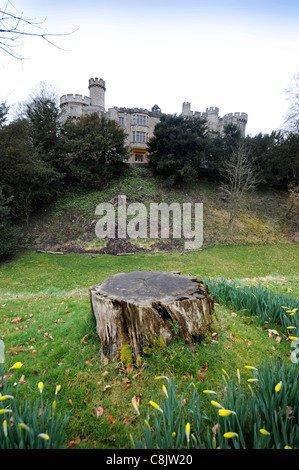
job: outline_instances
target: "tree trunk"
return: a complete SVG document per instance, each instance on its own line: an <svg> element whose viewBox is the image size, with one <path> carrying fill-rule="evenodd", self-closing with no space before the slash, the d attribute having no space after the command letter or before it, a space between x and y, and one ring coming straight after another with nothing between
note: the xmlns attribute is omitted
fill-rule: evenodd
<svg viewBox="0 0 299 470"><path fill-rule="evenodd" d="M176 336L180 336L187 343L200 343L205 335L209 330L212 318L213 301L208 292L208 287L195 277L182 275L178 272L148 271L139 272L123 273L114 275L107 279L100 285L93 286L89 290L91 305L91 310L96 322L97 333L101 342L101 349L102 355L108 358L119 355L123 345L127 345L131 349L135 364L139 356L143 356L145 348L152 346L155 340L160 337L166 345Z"/></svg>

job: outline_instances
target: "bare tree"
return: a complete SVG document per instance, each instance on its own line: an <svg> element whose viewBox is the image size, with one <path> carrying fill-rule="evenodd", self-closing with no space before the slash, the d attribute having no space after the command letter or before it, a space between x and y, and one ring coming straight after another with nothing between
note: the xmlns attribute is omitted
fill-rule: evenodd
<svg viewBox="0 0 299 470"><path fill-rule="evenodd" d="M298 133L299 131L299 71L294 77L292 83L286 91L286 96L289 103L289 107L287 115L285 119L284 124L287 130L291 132Z"/></svg>
<svg viewBox="0 0 299 470"><path fill-rule="evenodd" d="M22 13L13 13L13 6L9 0L7 2L4 9L0 9L0 49L6 53L17 59L23 59L22 55L17 50L21 45L24 37L28 36L41 38L55 47L62 49L52 41L56 37L68 35L73 33L59 34L47 33L41 28L45 21L46 20L40 21L35 20L37 19L24 17Z"/></svg>
<svg viewBox="0 0 299 470"><path fill-rule="evenodd" d="M221 173L225 180L223 188L227 196L229 211L229 228L232 229L232 224L237 215L247 193L256 186L258 179L258 175L254 167L251 154L245 143L240 143L232 152L230 158L225 161L222 166Z"/></svg>

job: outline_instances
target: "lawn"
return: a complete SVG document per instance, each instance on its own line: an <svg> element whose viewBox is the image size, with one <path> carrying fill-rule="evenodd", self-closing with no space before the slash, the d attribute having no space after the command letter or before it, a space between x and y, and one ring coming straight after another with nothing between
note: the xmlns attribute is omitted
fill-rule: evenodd
<svg viewBox="0 0 299 470"><path fill-rule="evenodd" d="M202 391L207 388L222 389L223 369L232 377L238 368L244 381L251 376L251 372L243 366L249 364L256 367L264 362L265 358L278 358L290 363L290 345L279 325L260 324L257 318L233 310L230 306L216 305L212 336L200 345L184 345L179 338L166 347L145 358L140 368L128 369L117 359L106 363L101 360L100 347L89 305L88 287L100 283L112 274L140 270L174 270L198 276L202 279L220 276L246 283L255 281L261 285L270 285L280 292L299 297L298 246L289 244L278 246L219 246L192 253L140 253L128 256L90 255L56 255L28 252L20 255L12 261L2 264L0 268L0 332L5 344L5 367L10 368L17 360L23 363L22 369L13 371L14 380L22 379L21 393L33 399L39 395L37 385L41 380L44 384L44 398L52 402L56 384L61 386L56 406L62 413L72 410L71 417L66 429L66 448L99 448L113 449L130 448L129 434L138 434L138 420L131 401L134 396L140 400L140 411L145 416L153 394L158 402L162 398L161 384L155 377L161 375L170 375L176 378L179 394L193 381L197 392L202 396L201 405L207 416L211 415L209 399ZM279 333L270 335L267 328L275 329Z"/></svg>

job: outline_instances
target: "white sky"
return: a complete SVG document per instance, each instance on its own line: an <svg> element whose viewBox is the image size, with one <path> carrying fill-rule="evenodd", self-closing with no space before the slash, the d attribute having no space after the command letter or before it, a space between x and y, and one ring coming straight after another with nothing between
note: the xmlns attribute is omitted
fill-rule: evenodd
<svg viewBox="0 0 299 470"><path fill-rule="evenodd" d="M220 116L230 112L245 112L249 115L247 134L268 133L282 126L288 106L285 90L290 84L294 75L299 71L299 0L243 0L182 0L84 0L54 0L50 2L41 0L10 0L8 11L44 22L36 32L57 33L68 33L78 30L72 34L52 39L62 50L57 49L39 38L25 37L19 51L25 60L17 60L0 51L0 102L5 101L12 108L14 104L26 100L40 82L46 82L54 88L59 96L68 93L88 94L88 79L92 77L104 78L106 84L106 109L115 106L152 108L157 103L165 113L181 113L183 101L190 101L192 111L205 111L206 107L215 106L220 107ZM0 0L1 10L8 0Z"/></svg>

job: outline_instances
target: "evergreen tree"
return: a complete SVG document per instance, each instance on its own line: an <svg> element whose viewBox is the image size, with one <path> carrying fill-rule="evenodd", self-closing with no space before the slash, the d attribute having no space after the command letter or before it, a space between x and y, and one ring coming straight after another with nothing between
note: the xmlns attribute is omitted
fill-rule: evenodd
<svg viewBox="0 0 299 470"><path fill-rule="evenodd" d="M18 232L11 224L10 219L9 221L10 209L9 205L12 198L6 198L3 194L1 186L0 188L0 257L6 256L11 254L17 242L18 236Z"/></svg>
<svg viewBox="0 0 299 470"><path fill-rule="evenodd" d="M160 175L165 179L167 184L174 185L179 187L184 183L198 177L200 169L206 165L207 159L206 149L208 144L208 135L206 121L201 118L190 118L162 115L159 123L154 128L154 136L148 141L149 163L154 175Z"/></svg>
<svg viewBox="0 0 299 470"><path fill-rule="evenodd" d="M69 177L72 181L85 187L96 188L101 187L114 177L121 175L126 167L126 163L129 157L129 153L128 149L125 145L125 134L122 128L114 121L110 120L103 116L99 117L97 113L84 116L79 121L75 122L70 119L64 124L62 131L62 146L64 158L64 164Z"/></svg>

